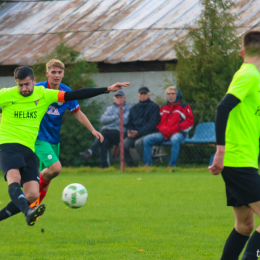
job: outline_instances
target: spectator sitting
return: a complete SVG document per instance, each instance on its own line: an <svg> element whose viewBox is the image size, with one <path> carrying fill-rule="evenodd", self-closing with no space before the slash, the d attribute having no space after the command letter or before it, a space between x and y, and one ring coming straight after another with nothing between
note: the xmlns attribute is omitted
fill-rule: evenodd
<svg viewBox="0 0 260 260"><path fill-rule="evenodd" d="M150 90L146 87L141 87L138 92L139 103L133 106L130 111L128 124L127 129L127 136L124 141L124 149L125 161L128 167L133 167L134 163L132 158L130 154L130 148L135 147L140 158L140 161L143 161L143 136L147 135L156 131L156 126L158 123L160 117L159 112L159 107L157 104L150 100Z"/></svg>
<svg viewBox="0 0 260 260"><path fill-rule="evenodd" d="M187 133L192 127L194 123L194 118L190 107L186 102L181 101L182 95L180 91L175 86L171 86L166 89L165 93L167 98L167 103L160 108L160 112L161 118L159 123L156 127L159 131L158 133L154 133L145 137L143 141L144 147L144 164L150 166L152 165L152 147L155 145L159 145L166 140L169 140L171 143L171 152L169 164L168 169L173 172L178 156L181 142L185 139Z"/></svg>
<svg viewBox="0 0 260 260"><path fill-rule="evenodd" d="M101 154L100 152L101 160L101 168L107 168L108 166L107 155L108 149L114 145L118 145L120 141L120 119L119 115L120 107L119 108L120 102L123 102L123 115L124 125L127 125L128 121L129 114L131 106L126 104L125 100L126 100L125 94L122 90L118 90L115 94L113 100L114 98L114 104L108 107L102 116L100 120L103 126L101 129L101 133L104 137L104 141L101 143L99 139L95 139L90 149L87 150L87 152L81 152L80 155L85 158L89 158L92 154L99 154L99 150L101 147ZM127 128L124 128L125 133Z"/></svg>

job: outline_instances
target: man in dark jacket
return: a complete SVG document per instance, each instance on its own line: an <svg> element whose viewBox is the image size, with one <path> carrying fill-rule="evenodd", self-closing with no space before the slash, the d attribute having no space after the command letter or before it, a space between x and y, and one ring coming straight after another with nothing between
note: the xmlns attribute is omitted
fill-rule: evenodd
<svg viewBox="0 0 260 260"><path fill-rule="evenodd" d="M180 91L174 86L169 86L166 90L167 103L160 108L160 112L161 118L159 123L156 127L159 132L146 136L143 141L144 147L144 164L150 166L152 165L152 146L160 144L166 140L169 140L171 143L171 152L169 164L168 169L173 172L173 167L175 167L179 152L181 142L185 139L187 133L192 127L194 123L194 118L190 107L186 102L181 101L182 95Z"/></svg>
<svg viewBox="0 0 260 260"><path fill-rule="evenodd" d="M159 115L159 107L157 104L150 100L150 90L146 87L141 87L138 92L138 97L140 102L132 107L130 111L128 124L127 129L127 136L124 141L124 147L125 161L128 167L133 167L134 163L132 158L130 154L130 148L135 147L139 156L141 162L143 159L143 137L156 131L156 125L158 124L160 116Z"/></svg>
<svg viewBox="0 0 260 260"><path fill-rule="evenodd" d="M114 93L114 101L113 105L109 106L102 115L100 119L101 124L103 125L101 129L101 133L104 137L104 141L100 143L100 140L96 138L93 143L91 147L85 152L81 152L80 154L83 158L87 159L94 154L100 154L101 164L101 168L105 168L109 167L108 157L107 155L108 149L114 145L118 145L120 141L120 119L119 115L120 107L120 103L123 102L123 112L124 134L126 130L125 126L128 124L128 119L131 107L130 105L126 104L126 98L124 93L121 89Z"/></svg>

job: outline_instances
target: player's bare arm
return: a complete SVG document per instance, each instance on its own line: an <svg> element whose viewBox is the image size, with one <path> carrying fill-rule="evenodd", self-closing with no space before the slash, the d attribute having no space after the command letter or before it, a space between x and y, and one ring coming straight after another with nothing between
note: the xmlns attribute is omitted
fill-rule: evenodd
<svg viewBox="0 0 260 260"><path fill-rule="evenodd" d="M81 110L79 110L73 114L75 115L75 116L77 120L87 128L96 138L100 140L101 144L103 142L104 138L102 134L95 130L91 123L86 116Z"/></svg>
<svg viewBox="0 0 260 260"><path fill-rule="evenodd" d="M224 145L217 145L216 153L214 157L213 163L212 165L208 167L209 171L214 175L216 175L220 174L224 167L223 164L224 159L225 147Z"/></svg>
<svg viewBox="0 0 260 260"><path fill-rule="evenodd" d="M122 89L122 87L126 87L131 83L127 82L118 82L112 85L107 88L108 91L116 92L118 90Z"/></svg>

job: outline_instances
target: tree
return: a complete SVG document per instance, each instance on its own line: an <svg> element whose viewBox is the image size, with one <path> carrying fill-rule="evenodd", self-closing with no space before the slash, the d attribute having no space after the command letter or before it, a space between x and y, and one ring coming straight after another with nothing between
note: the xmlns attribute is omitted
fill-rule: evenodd
<svg viewBox="0 0 260 260"><path fill-rule="evenodd" d="M55 58L61 60L65 65L65 75L62 82L74 90L87 87L96 87L92 77L93 74L98 72L97 65L96 63L89 63L80 59L80 52L75 51L72 47L69 46L62 40L52 53L41 58L36 65L32 66L33 69L38 82L47 80L45 73L46 69L46 62ZM91 146L91 144L94 139L93 135L82 125L79 123L71 113L67 111L64 115L63 119L63 124L61 130L61 144L60 159L63 166L79 166L85 162L79 158L79 152L83 151L87 148ZM87 104L87 108L83 106L83 102L79 102L82 110L84 112L95 128L99 129L100 124L97 119L100 117L102 106L93 100L92 102Z"/></svg>
<svg viewBox="0 0 260 260"><path fill-rule="evenodd" d="M229 11L233 6L233 0L201 0L202 10L202 14L196 24L196 28L187 27L188 33L186 40L175 44L175 48L178 64L177 62L176 71L172 65L168 67L175 72L178 89L179 87L186 101L191 102L205 102L214 103L219 102L224 95L232 79L234 73L240 67L242 60L239 53L240 49L240 41L237 36L234 23L236 16Z"/></svg>
<svg viewBox="0 0 260 260"><path fill-rule="evenodd" d="M57 45L54 51L38 60L36 65L32 66L33 69L38 81L46 81L46 76L44 72L46 71L46 63L51 59L58 59L62 61L65 65L65 75L62 82L67 85L74 90L85 87L95 87L94 81L91 78L93 74L98 73L97 64L93 62L91 63L80 59L80 52L76 51L65 42L61 41L60 45Z"/></svg>

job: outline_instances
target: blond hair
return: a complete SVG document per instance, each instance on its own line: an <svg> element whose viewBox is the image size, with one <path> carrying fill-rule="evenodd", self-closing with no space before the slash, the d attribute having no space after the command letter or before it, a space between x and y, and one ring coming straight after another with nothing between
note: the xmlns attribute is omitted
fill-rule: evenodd
<svg viewBox="0 0 260 260"><path fill-rule="evenodd" d="M48 71L53 67L57 67L63 70L64 70L65 66L64 65L60 60L56 59L52 59L47 63L46 64L46 71Z"/></svg>

